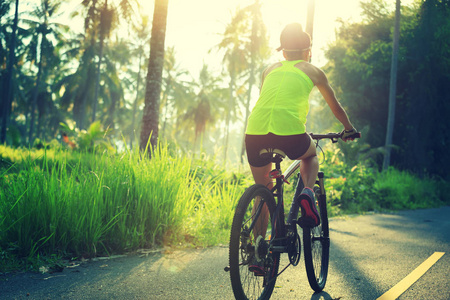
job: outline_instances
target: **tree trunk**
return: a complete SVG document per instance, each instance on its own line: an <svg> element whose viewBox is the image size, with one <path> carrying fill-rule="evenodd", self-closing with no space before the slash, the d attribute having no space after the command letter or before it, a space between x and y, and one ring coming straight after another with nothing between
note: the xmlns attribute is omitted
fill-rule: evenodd
<svg viewBox="0 0 450 300"><path fill-rule="evenodd" d="M166 126L168 117L167 118L168 110L168 105L169 97L168 95L170 92L171 87L172 79L170 74L166 75L168 76L163 100L164 100L163 111L163 119L162 132L161 136L164 138L166 138L165 131Z"/></svg>
<svg viewBox="0 0 450 300"><path fill-rule="evenodd" d="M255 58L257 49L256 48L255 42L257 38L256 25L256 12L253 11L252 25L251 46L251 55L249 81L249 86L248 90L245 114L243 133L242 143L240 159L242 165L246 149L245 144L245 133L250 113L250 107L252 90L255 80Z"/></svg>
<svg viewBox="0 0 450 300"><path fill-rule="evenodd" d="M100 41L99 60L97 64L96 73L96 78L94 96L92 110L92 122L93 124L96 120L96 114L98 101L98 97L100 84L101 61L102 61L104 44L104 38L102 37L101 36Z"/></svg>
<svg viewBox="0 0 450 300"><path fill-rule="evenodd" d="M2 93L2 107L1 105L2 115L1 113L2 121L0 135L0 143L5 143L6 139L6 133L10 118L12 98L12 87L13 67L15 63L15 50L16 36L18 20L18 14L19 0L16 0L15 7L15 14L12 31L11 38L9 46L9 56L7 64L6 74L3 82Z"/></svg>
<svg viewBox="0 0 450 300"><path fill-rule="evenodd" d="M36 114L37 100L39 94L39 90L42 74L42 61L44 56L43 54L44 50L43 47L45 36L42 36L41 41L41 45L39 61L38 66L38 71L36 79L35 84L34 90L32 95L31 108L30 114L31 114L29 133L28 142L30 146L32 145L34 140L33 137L34 132L34 128L36 121L36 117L35 119Z"/></svg>
<svg viewBox="0 0 450 300"><path fill-rule="evenodd" d="M312 42L313 36L313 30L314 20L315 4L315 0L309 0L308 4L307 13L307 22L305 31L310 35Z"/></svg>
<svg viewBox="0 0 450 300"><path fill-rule="evenodd" d="M135 136L136 117L137 109L137 105L139 98L139 92L141 77L141 65L142 55L143 54L139 53L139 57L138 74L137 78L136 95L135 100L133 106L132 128L132 130L130 140L130 149L133 149L133 144Z"/></svg>
<svg viewBox="0 0 450 300"><path fill-rule="evenodd" d="M93 124L96 120L96 114L98 102L98 98L100 83L100 79L101 65L103 58L104 43L105 35L105 26L111 26L108 24L109 25L104 24L104 22L108 22L105 17L108 12L108 4L107 0L106 0L104 4L104 8L101 12L100 25L100 43L97 67L96 74L96 78L94 95L92 113L92 122Z"/></svg>
<svg viewBox="0 0 450 300"><path fill-rule="evenodd" d="M146 80L145 107L144 107L140 139L140 149L144 151L149 143L153 148L157 145L158 137L159 116L160 96L161 92L162 74L164 59L164 50L166 26L167 18L168 0L156 0L155 2L152 26L152 33L150 43L150 55L148 67L148 72Z"/></svg>
<svg viewBox="0 0 450 300"><path fill-rule="evenodd" d="M224 154L223 161L224 165L226 165L227 159L227 154L229 141L229 137L231 114L231 108L233 104L233 94L235 83L234 74L230 74L231 78L229 85L229 99L225 126L226 126L225 140L224 149Z"/></svg>
<svg viewBox="0 0 450 300"><path fill-rule="evenodd" d="M395 115L396 95L397 69L398 58L399 42L400 13L400 0L396 0L396 6L395 23L393 41L393 46L391 66L390 82L389 101L389 108L388 117L386 138L385 147L386 148L384 157L383 166L383 170L389 169L390 161L391 150L392 144L392 140L394 128Z"/></svg>
<svg viewBox="0 0 450 300"><path fill-rule="evenodd" d="M245 133L250 113L250 109L251 97L252 89L254 82L254 72L255 66L254 59L252 56L251 60L250 73L249 84L249 88L247 98L244 123L242 145L240 157L241 164L243 164L243 161L246 149L245 144Z"/></svg>

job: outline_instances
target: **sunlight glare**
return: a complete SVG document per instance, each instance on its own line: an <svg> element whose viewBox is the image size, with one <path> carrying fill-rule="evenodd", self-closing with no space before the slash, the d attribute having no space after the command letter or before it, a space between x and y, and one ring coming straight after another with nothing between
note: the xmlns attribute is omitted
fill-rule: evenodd
<svg viewBox="0 0 450 300"><path fill-rule="evenodd" d="M237 7L243 7L252 4L255 0L237 0L221 1L199 0L170 0L169 5L166 38L166 46L175 46L176 56L180 65L189 70L194 77L196 77L204 62L218 73L221 69L221 63L222 59L213 48L220 42L221 36ZM314 62L320 66L326 63L322 53L325 46L334 39L338 18L345 20L360 21L360 10L359 0L316 0L315 8L313 56ZM297 22L302 24L305 29L306 23L306 13L308 0L261 0L263 18L270 36L269 46L273 51L271 61L282 59L275 49L279 46L279 34L286 24ZM154 1L142 1L143 13L147 14L152 18Z"/></svg>
<svg viewBox="0 0 450 300"><path fill-rule="evenodd" d="M222 58L216 47L220 42L224 31L238 7L242 8L254 3L257 0L234 0L222 1L200 0L169 0L168 17L166 35L166 47L174 47L177 63L184 69L188 70L195 79L203 65L207 64L210 70L219 73L222 69ZM360 0L315 0L314 26L313 35L312 62L320 67L327 63L323 53L328 44L335 39L335 33L340 24L336 21L340 19L351 22L361 22L361 11ZM279 45L279 34L286 24L297 22L306 27L307 8L309 0L260 0L263 19L269 34L269 46L272 50L272 56L268 63L282 59L281 55L275 50ZM76 0L70 0L64 5L65 13L61 23L67 22L69 14L75 11L80 11L81 7L80 2ZM151 21L153 14L154 1L140 0L141 10L137 13L149 16L151 27ZM83 16L79 16L76 20L69 21L71 28L79 32L83 32ZM123 25L120 35L124 37L129 36L129 27ZM410 4L415 0L402 0L402 5ZM39 0L30 0L34 5L38 4ZM29 5L21 9L30 9Z"/></svg>

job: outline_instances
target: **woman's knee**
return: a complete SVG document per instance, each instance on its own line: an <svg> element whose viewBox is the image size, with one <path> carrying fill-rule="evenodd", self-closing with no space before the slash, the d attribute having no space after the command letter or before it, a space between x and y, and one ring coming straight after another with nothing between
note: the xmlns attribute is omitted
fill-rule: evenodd
<svg viewBox="0 0 450 300"><path fill-rule="evenodd" d="M303 160L307 160L311 158L317 157L317 153L315 145L313 141L311 139L311 143L307 151L299 158L297 159Z"/></svg>

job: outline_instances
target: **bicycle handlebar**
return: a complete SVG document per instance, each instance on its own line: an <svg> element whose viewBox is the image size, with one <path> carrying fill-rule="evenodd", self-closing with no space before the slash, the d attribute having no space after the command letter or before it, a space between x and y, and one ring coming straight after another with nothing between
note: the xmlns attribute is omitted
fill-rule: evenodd
<svg viewBox="0 0 450 300"><path fill-rule="evenodd" d="M329 139L334 143L335 143L339 140L338 139L342 138L342 133L336 133L318 134L310 133L311 138L315 140L328 139ZM349 136L349 139L354 139L362 137L360 132L357 132L351 136Z"/></svg>

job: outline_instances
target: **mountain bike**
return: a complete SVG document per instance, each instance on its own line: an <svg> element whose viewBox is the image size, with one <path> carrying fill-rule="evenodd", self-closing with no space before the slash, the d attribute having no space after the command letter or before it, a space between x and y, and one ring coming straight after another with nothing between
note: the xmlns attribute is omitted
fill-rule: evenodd
<svg viewBox="0 0 450 300"><path fill-rule="evenodd" d="M276 279L290 266L297 266L300 260L301 252L301 241L298 227L302 228L302 236L306 273L311 288L316 292L322 291L326 283L328 273L329 253L330 242L325 189L323 172L319 172L314 189L315 198L320 218L320 225L311 228L302 224L302 218L297 218L299 210L299 201L293 201L286 221L285 219L283 189L284 185L300 167L300 160L294 161L283 174L280 165L285 157L284 153L277 149L263 149L259 155L268 155L276 167L268 175L276 181L274 186L270 191L266 186L257 184L250 186L241 197L236 208L231 230L229 249L229 266L224 269L229 272L233 291L236 299L269 299L275 286ZM332 133L320 135L310 133L311 137L315 142L316 148L320 148L319 140L328 139L335 143L341 138L341 133ZM289 262L279 273L281 253L287 253ZM294 199L298 198L304 187L301 177L300 175ZM253 264L259 265L263 272L258 273L251 269ZM361 133L357 133L352 138L359 138ZM266 224L267 217L270 221Z"/></svg>

